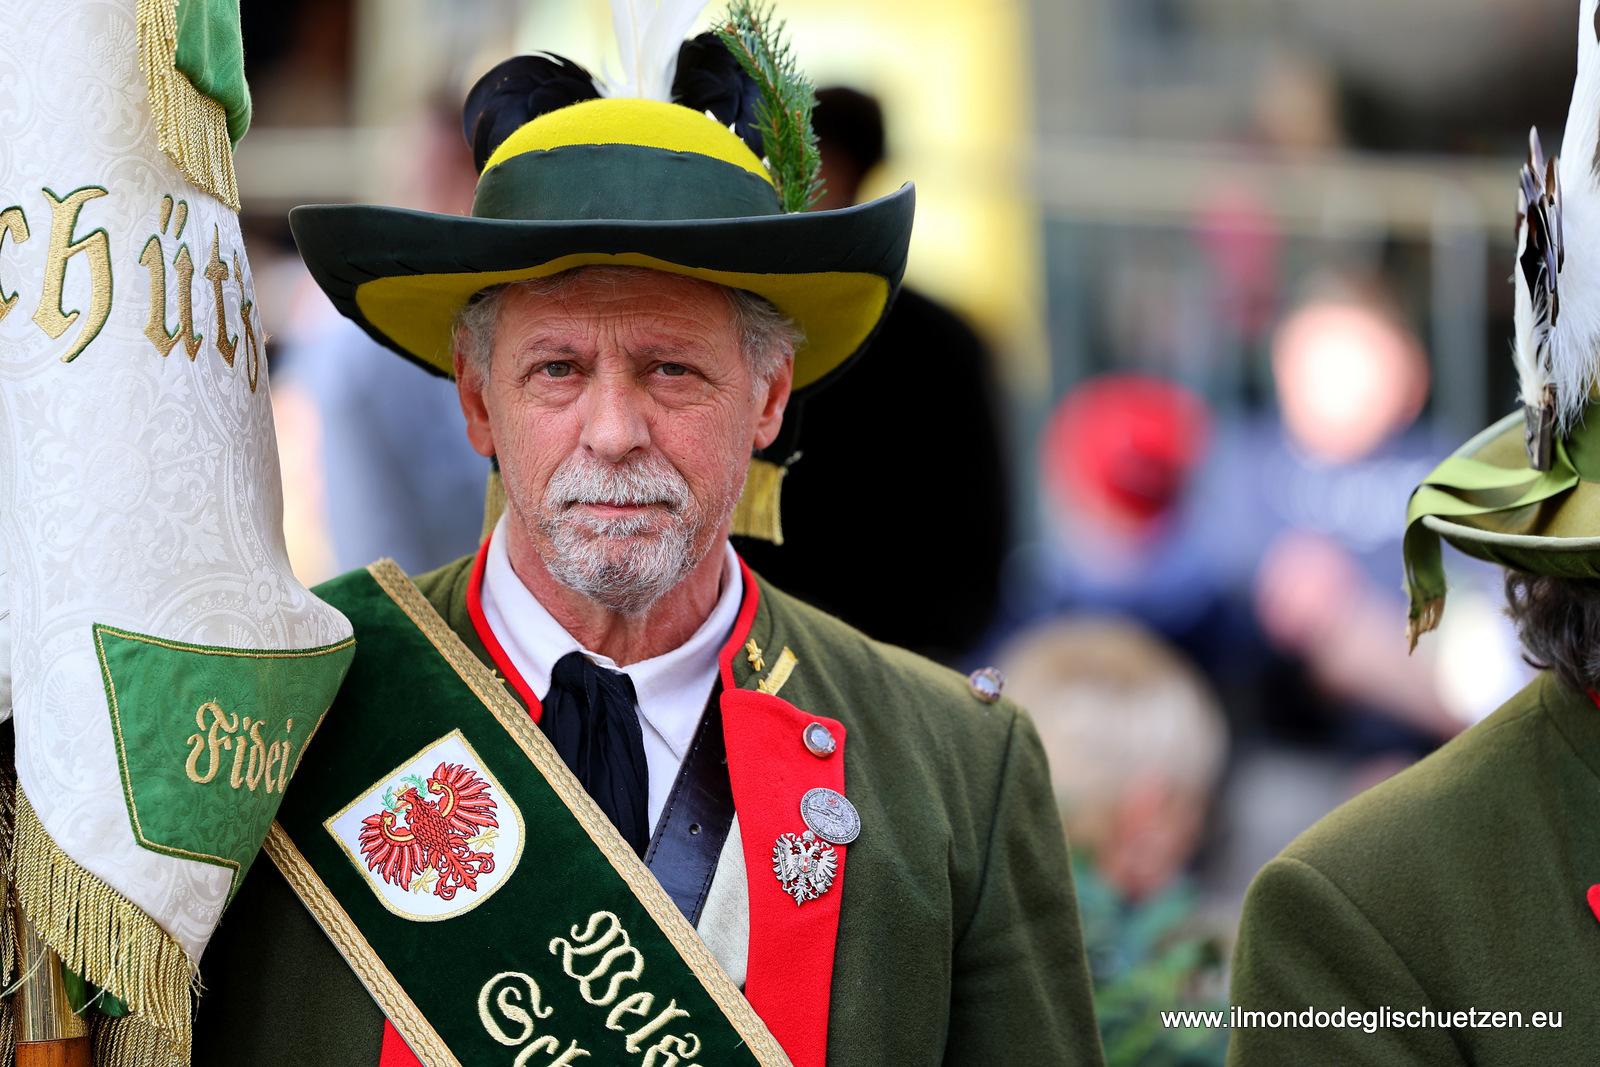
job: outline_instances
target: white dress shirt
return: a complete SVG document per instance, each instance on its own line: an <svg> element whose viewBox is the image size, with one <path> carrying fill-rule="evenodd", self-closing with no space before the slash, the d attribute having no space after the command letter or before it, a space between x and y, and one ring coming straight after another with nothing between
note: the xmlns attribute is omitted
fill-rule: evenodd
<svg viewBox="0 0 1600 1067"><path fill-rule="evenodd" d="M555 663L572 651L580 651L598 666L626 672L635 690L648 772L647 818L654 829L696 732L718 674L718 654L731 633L742 603L743 585L736 554L730 544L724 543L724 563L718 600L706 621L680 646L653 658L621 668L609 657L585 649L558 623L513 572L506 545L506 519L503 515L490 537L480 593L484 616L493 634L536 698L543 699L549 688Z"/></svg>

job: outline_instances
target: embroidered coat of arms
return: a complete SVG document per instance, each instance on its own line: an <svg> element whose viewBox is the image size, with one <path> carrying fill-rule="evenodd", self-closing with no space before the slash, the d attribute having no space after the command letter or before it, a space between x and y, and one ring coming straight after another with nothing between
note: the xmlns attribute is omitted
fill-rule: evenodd
<svg viewBox="0 0 1600 1067"><path fill-rule="evenodd" d="M377 871L384 880L414 892L427 891L444 900L453 900L459 888L477 889L479 876L492 873L495 864L492 847L498 836L495 801L486 782L469 767L443 762L426 779L410 774L400 783L404 789L397 795L393 786L383 794L384 808L367 816L362 822L359 846L370 870Z"/></svg>
<svg viewBox="0 0 1600 1067"><path fill-rule="evenodd" d="M510 877L520 858L524 837L521 814L459 731L452 731L368 788L325 824L387 909L406 918L427 921L450 918L477 906Z"/></svg>

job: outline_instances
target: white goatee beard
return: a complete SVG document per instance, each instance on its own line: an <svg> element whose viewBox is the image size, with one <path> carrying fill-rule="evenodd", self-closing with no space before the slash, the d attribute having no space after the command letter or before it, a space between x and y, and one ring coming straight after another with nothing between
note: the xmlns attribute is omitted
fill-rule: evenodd
<svg viewBox="0 0 1600 1067"><path fill-rule="evenodd" d="M680 473L658 455L618 467L577 453L563 464L552 477L537 515L537 525L552 547L544 565L558 582L623 616L642 614L702 562L693 549L706 527L706 517ZM605 520L574 509L573 504L658 504L666 510L664 529L661 513Z"/></svg>

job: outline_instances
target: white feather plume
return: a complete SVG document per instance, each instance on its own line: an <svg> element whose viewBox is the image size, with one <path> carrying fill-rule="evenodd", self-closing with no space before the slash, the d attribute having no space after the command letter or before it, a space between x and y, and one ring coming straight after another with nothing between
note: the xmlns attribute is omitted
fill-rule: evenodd
<svg viewBox="0 0 1600 1067"><path fill-rule="evenodd" d="M622 71L615 73L607 69L604 76L596 79L601 94L608 97L649 99L670 102L679 51L708 0L610 0L614 27L622 63Z"/></svg>
<svg viewBox="0 0 1600 1067"><path fill-rule="evenodd" d="M1596 17L1598 0L1582 0L1580 7L1578 72L1564 136L1555 189L1542 188L1550 183L1539 181L1557 255L1557 278L1542 291L1531 285L1522 261L1535 228L1528 221L1527 181L1519 191L1518 268L1515 273L1516 360L1523 402L1536 407L1553 400L1558 433L1564 433L1579 421L1600 372L1600 150L1600 17Z"/></svg>
<svg viewBox="0 0 1600 1067"><path fill-rule="evenodd" d="M1528 158L1519 174L1517 201L1517 256L1513 277L1515 288L1515 354L1522 402L1530 408L1554 408L1554 393L1551 384L1553 327L1559 320L1563 230L1560 219L1558 166L1546 161L1537 129L1530 131Z"/></svg>

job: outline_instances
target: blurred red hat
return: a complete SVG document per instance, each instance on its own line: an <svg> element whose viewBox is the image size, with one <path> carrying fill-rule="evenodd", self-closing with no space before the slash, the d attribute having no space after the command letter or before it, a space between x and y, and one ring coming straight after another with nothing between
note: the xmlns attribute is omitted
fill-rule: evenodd
<svg viewBox="0 0 1600 1067"><path fill-rule="evenodd" d="M1052 414L1044 432L1041 461L1047 485L1063 506L1124 527L1147 528L1174 509L1206 451L1210 435L1210 418L1205 401L1187 389L1160 379L1130 375L1108 375L1085 382L1068 394Z"/></svg>

